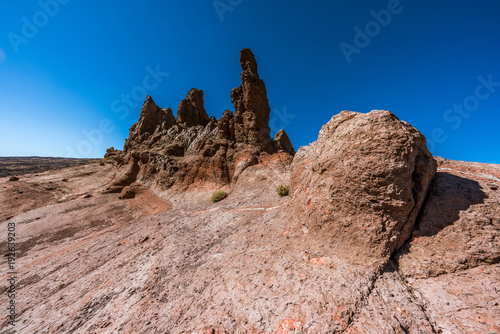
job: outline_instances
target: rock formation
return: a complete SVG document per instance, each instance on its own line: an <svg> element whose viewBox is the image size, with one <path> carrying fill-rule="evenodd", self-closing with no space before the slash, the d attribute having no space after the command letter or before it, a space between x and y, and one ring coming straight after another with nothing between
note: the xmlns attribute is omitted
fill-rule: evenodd
<svg viewBox="0 0 500 334"><path fill-rule="evenodd" d="M292 213L295 217L304 216L302 222L307 229L335 237L340 252L344 251L349 255L361 253L363 258L370 256L380 259L389 256L409 238L435 172L436 164L431 154L427 149L425 137L407 123L401 121L389 111L376 110L366 114L345 111L335 116L321 129L317 141L299 150L294 159L292 183L296 192L297 212Z"/></svg>
<svg viewBox="0 0 500 334"><path fill-rule="evenodd" d="M295 151L293 147L289 138L284 130L281 130L276 133L275 138L275 142L278 149L279 150L295 155Z"/></svg>
<svg viewBox="0 0 500 334"><path fill-rule="evenodd" d="M300 149L294 158L283 152L269 156L241 153L234 164L238 174L226 199L214 204L209 199L212 192L191 188L187 192L151 191L145 183L122 188L121 195L103 192L116 177L116 166L95 164L36 175L23 176L23 182L8 182L8 177L0 180L0 225L15 221L19 234L17 260L20 266L17 297L19 320L16 328L19 332L134 333L496 333L500 327L500 306L498 302L500 279L499 251L500 247L500 166L438 159L438 170L430 184L436 165L425 146L425 140L419 132L387 111L374 111L367 114L341 112L323 127L316 142ZM146 170L139 158L130 160L129 182ZM281 198L275 191L276 184L291 184L290 196ZM214 124L211 131L230 135L224 123ZM7 293L1 293L0 304L8 304ZM10 333L4 319L1 331Z"/></svg>
<svg viewBox="0 0 500 334"><path fill-rule="evenodd" d="M257 70L257 64L253 53L248 49L242 49L240 57L240 62L242 70L241 77L242 85L232 90L231 97L235 109L234 124L235 138L237 143L244 143L262 147L264 150L271 151L273 148L273 143L270 136L270 129L268 125L270 113L270 108L268 103L267 94L264 82L260 79Z"/></svg>
<svg viewBox="0 0 500 334"><path fill-rule="evenodd" d="M193 88L187 95L186 99L180 102L177 111L177 123L186 127L194 126L198 125L202 126L206 126L209 122L209 118L204 108L203 91Z"/></svg>
<svg viewBox="0 0 500 334"><path fill-rule="evenodd" d="M0 229L16 225L17 307L18 321L15 328L7 326L8 315L2 318L1 333L227 333L500 333L500 166L432 158L423 135L389 111L377 110L364 114L344 110L323 126L316 141L295 152L285 132L279 131L271 141L267 121L269 116L265 89L250 50L242 50L242 86L232 91L235 113L226 110L219 121L205 113L202 91L192 89L180 104L176 121L170 109L160 109L149 96L145 102L138 123L132 126L123 151L108 149L105 160L112 161L22 177L22 182L9 182L7 177L0 179ZM230 194L220 202L212 203L209 196L221 186ZM289 195L281 198L276 192L277 185L291 186ZM0 305L8 305L7 286L3 286ZM7 249L6 239L0 241L0 248Z"/></svg>
<svg viewBox="0 0 500 334"><path fill-rule="evenodd" d="M166 131L176 123L175 119L170 108L162 109L156 105L153 99L149 95L147 97L140 114L139 121L131 127L129 137L126 141L124 148L125 153L133 149L150 148L160 137L162 132Z"/></svg>
<svg viewBox="0 0 500 334"><path fill-rule="evenodd" d="M204 107L203 91L192 88L184 99L179 103L176 120L170 108L160 109L149 95L145 101L138 122L132 126L123 151L117 151L112 148L107 151L105 158L115 161L121 166L113 186L126 186L137 180L154 184L161 189L199 187L217 188L230 185L233 180L239 176L244 169L276 153L293 155L295 152L284 130L279 131L275 140L271 139L268 125L270 112L265 85L258 75L255 57L249 49L243 49L240 56L242 85L231 92L231 96L235 109L235 113L226 110L218 122L215 117L209 117Z"/></svg>

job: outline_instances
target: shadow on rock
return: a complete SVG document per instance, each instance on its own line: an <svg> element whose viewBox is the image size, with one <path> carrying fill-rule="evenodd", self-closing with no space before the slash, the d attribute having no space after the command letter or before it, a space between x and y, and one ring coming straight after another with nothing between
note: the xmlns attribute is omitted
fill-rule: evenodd
<svg viewBox="0 0 500 334"><path fill-rule="evenodd" d="M437 172L431 184L430 192L422 215L417 223L417 227L419 236L432 236L437 234L443 229L459 220L460 213L468 209L471 205L484 204L484 200L488 197L482 190L478 182L470 179L461 177L445 172Z"/></svg>

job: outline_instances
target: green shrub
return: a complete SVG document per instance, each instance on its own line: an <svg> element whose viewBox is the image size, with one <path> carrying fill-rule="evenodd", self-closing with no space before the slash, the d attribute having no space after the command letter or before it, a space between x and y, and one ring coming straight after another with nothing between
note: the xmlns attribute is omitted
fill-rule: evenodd
<svg viewBox="0 0 500 334"><path fill-rule="evenodd" d="M276 189L276 191L281 197L286 196L289 194L289 186L285 185L279 185Z"/></svg>
<svg viewBox="0 0 500 334"><path fill-rule="evenodd" d="M216 202L218 202L222 200L228 196L227 192L226 192L222 190L216 190L211 196L211 201L215 203Z"/></svg>

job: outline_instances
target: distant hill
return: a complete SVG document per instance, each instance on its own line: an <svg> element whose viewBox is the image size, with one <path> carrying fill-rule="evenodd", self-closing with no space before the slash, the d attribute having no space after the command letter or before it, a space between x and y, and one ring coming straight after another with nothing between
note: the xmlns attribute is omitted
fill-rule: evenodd
<svg viewBox="0 0 500 334"><path fill-rule="evenodd" d="M66 158L44 157L0 157L0 177L3 177L44 172L50 170L56 170L64 168L88 164L97 161L97 159L88 159Z"/></svg>

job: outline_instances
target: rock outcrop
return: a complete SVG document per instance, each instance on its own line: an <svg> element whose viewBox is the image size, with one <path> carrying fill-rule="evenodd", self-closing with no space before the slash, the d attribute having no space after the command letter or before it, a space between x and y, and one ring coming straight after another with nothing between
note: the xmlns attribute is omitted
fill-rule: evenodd
<svg viewBox="0 0 500 334"><path fill-rule="evenodd" d="M288 136L284 130L281 130L276 133L275 138L276 147L277 147L279 151L283 151L292 154L290 155L295 155L295 151Z"/></svg>
<svg viewBox="0 0 500 334"><path fill-rule="evenodd" d="M178 106L176 119L170 108L160 109L149 95L145 101L138 122L132 126L123 151L108 149L105 158L116 162L120 167L114 186L126 186L137 180L155 185L162 189L176 188L183 190L191 187L212 188L229 187L232 181L240 175L243 170L276 153L293 155L295 152L285 132L280 129L275 140L271 139L268 125L270 112L265 85L258 75L255 57L249 49L243 49L240 56L242 85L231 92L231 96L235 109L235 113L226 110L218 122L214 116L209 117L204 107L203 91L192 88Z"/></svg>
<svg viewBox="0 0 500 334"><path fill-rule="evenodd" d="M294 216L303 216L303 226L312 232L329 236L338 247L338 251L349 256L371 257L379 259L387 258L408 239L414 226L436 169L436 163L426 146L426 141L423 135L407 123L399 120L395 115L388 111L375 110L367 114L345 111L335 116L321 129L317 141L299 150L294 158L292 183L293 191L297 192Z"/></svg>
<svg viewBox="0 0 500 334"><path fill-rule="evenodd" d="M15 222L18 275L16 290L18 321L13 329L5 316L0 324L2 333L262 333L497 333L500 329L500 266L498 254L500 249L500 166L438 159L438 172L421 133L386 110L363 114L342 111L323 127L316 142L300 149L294 157L283 150L270 155L251 146L232 149L231 112L225 112L222 121L187 127L177 124L159 132L160 138L152 143L157 129L144 136L147 144L133 146L125 152L109 151L115 162L121 154L125 167L95 164L22 177L22 182L8 182L8 177L0 179L0 229L5 230ZM186 192L161 191L153 181L168 177L169 166L180 166L174 177L199 185L200 176L218 171L216 161L228 162L227 155L234 158L229 196L217 204L209 201L212 189L191 188ZM290 195L281 198L274 190L278 184L291 185ZM0 293L0 305L9 304L8 293ZM224 149L211 150L218 145L234 153L219 155ZM162 160L168 167L152 172ZM130 186L113 189L112 183ZM4 238L1 248L8 247Z"/></svg>
<svg viewBox="0 0 500 334"><path fill-rule="evenodd" d="M499 287L500 283L500 166L434 159L427 149L424 135L389 111L377 110L364 114L344 110L323 126L316 141L295 152L284 130L270 138L267 94L251 50L244 49L240 55L242 85L231 92L235 111L225 110L219 120L205 112L202 91L193 88L179 105L176 120L170 108L159 108L150 96L146 98L138 122L131 127L123 152L110 147L104 159L114 163L96 164L23 177L21 182L8 182L8 177L0 180L0 228L7 232L7 223L16 223L16 262L19 266L16 304L19 320L15 329L20 332L103 333L406 333L500 333ZM221 202L211 203L210 194L221 187L230 194ZM281 197L275 192L278 185L290 186L289 196ZM12 333L5 316L1 322L2 332ZM8 305L8 293L0 293L0 305Z"/></svg>
<svg viewBox="0 0 500 334"><path fill-rule="evenodd" d="M146 100L143 105L139 119L139 121L130 128L129 138L126 141L124 148L125 153L133 149L148 148L158 140L162 132L166 131L176 123L175 119L170 108L162 109L156 105L151 96L147 96Z"/></svg>
<svg viewBox="0 0 500 334"><path fill-rule="evenodd" d="M193 88L187 95L186 99L181 101L178 106L177 113L177 124L182 125L187 127L200 125L201 126L205 126L209 123L209 118L204 108L203 91Z"/></svg>
<svg viewBox="0 0 500 334"><path fill-rule="evenodd" d="M242 49L240 57L240 62L242 70L241 77L242 85L232 90L231 95L231 99L235 109L234 122L235 139L237 143L251 144L257 146L261 146L264 150L273 151L273 142L270 136L270 129L268 125L270 114L270 109L267 97L267 93L264 82L260 79L257 70L257 64L253 53L248 49Z"/></svg>

